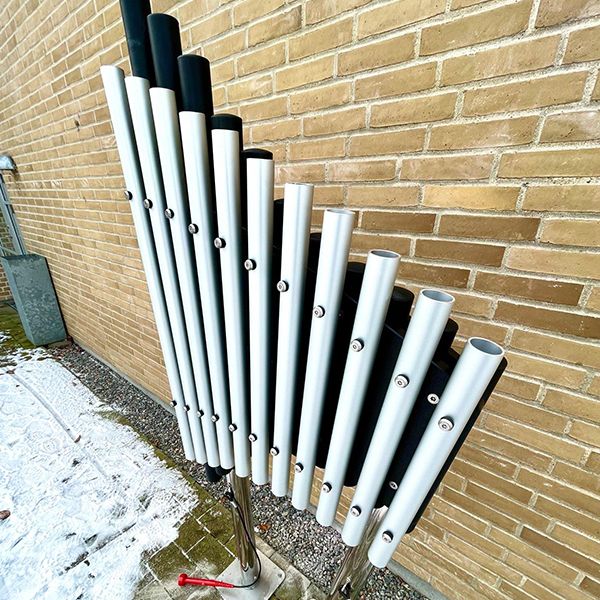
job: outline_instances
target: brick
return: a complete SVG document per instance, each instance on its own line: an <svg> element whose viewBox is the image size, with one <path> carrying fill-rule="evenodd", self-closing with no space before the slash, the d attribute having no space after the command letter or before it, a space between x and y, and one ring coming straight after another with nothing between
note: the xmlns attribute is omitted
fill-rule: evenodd
<svg viewBox="0 0 600 600"><path fill-rule="evenodd" d="M236 60L238 76L243 76L284 64L285 62L285 43L276 43L269 46L255 50L241 56Z"/></svg>
<svg viewBox="0 0 600 600"><path fill-rule="evenodd" d="M232 24L231 13L229 10L225 10L212 15L192 26L190 30L191 42L193 46L195 46L230 29Z"/></svg>
<svg viewBox="0 0 600 600"><path fill-rule="evenodd" d="M592 99L596 100L600 99L600 78L598 78L594 87L594 89L592 93Z"/></svg>
<svg viewBox="0 0 600 600"><path fill-rule="evenodd" d="M589 252L562 250L552 250L543 248L523 247L513 247L508 251L507 267L518 270L578 277L600 279L600 265L596 254Z"/></svg>
<svg viewBox="0 0 600 600"><path fill-rule="evenodd" d="M511 210L515 208L519 192L519 187L475 186L460 186L446 185L440 186L426 185L424 191L423 205L445 208L458 208L488 210Z"/></svg>
<svg viewBox="0 0 600 600"><path fill-rule="evenodd" d="M542 185L538 186L528 186L522 206L523 210L542 211L575 212L600 212L600 186L590 185Z"/></svg>
<svg viewBox="0 0 600 600"><path fill-rule="evenodd" d="M342 75L350 74L404 62L414 57L414 46L415 34L408 34L381 41L377 41L361 46L353 47L352 49L340 52L338 56L338 73Z"/></svg>
<svg viewBox="0 0 600 600"><path fill-rule="evenodd" d="M554 414L545 409L541 409L528 403L520 402L498 394L494 394L490 400L486 403L486 410L498 415L523 423L549 433L562 434L565 430L568 423L568 418L564 416Z"/></svg>
<svg viewBox="0 0 600 600"><path fill-rule="evenodd" d="M451 0L451 10L457 10L461 8L464 8L480 4L487 2L490 2L490 0Z"/></svg>
<svg viewBox="0 0 600 600"><path fill-rule="evenodd" d="M352 135L349 142L349 148L348 152L349 156L371 156L381 154L387 154L394 155L403 152L413 152L421 150L423 147L425 136L425 128L415 128L406 130L391 132L387 131L383 132Z"/></svg>
<svg viewBox="0 0 600 600"><path fill-rule="evenodd" d="M305 118L303 119L304 127L304 133L306 136L327 135L365 128L366 118L366 110L363 106L355 108L349 108Z"/></svg>
<svg viewBox="0 0 600 600"><path fill-rule="evenodd" d="M600 15L600 4L595 0L555 0L542 0L539 7L536 22L536 27L546 27L584 18Z"/></svg>
<svg viewBox="0 0 600 600"><path fill-rule="evenodd" d="M469 275L469 270L459 268L436 265L432 265L415 261L409 261L405 260L400 263L399 276L401 280L409 280L454 287L466 287Z"/></svg>
<svg viewBox="0 0 600 600"><path fill-rule="evenodd" d="M502 156L498 173L500 178L517 177L526 177L530 178L543 177L587 177L600 175L600 148L591 148L588 149L541 151L507 153Z"/></svg>
<svg viewBox="0 0 600 600"><path fill-rule="evenodd" d="M534 382L521 379L509 373L504 373L497 385L495 389L497 392L511 395L528 400L534 400L537 398L540 388L540 384Z"/></svg>
<svg viewBox="0 0 600 600"><path fill-rule="evenodd" d="M387 185L381 186L368 185L364 186L358 185L349 187L347 200L349 205L391 207L398 207L417 206L419 195L419 189L415 186L391 186Z"/></svg>
<svg viewBox="0 0 600 600"><path fill-rule="evenodd" d="M444 236L504 240L534 240L540 221L536 218L518 217L455 215L446 214L441 216L439 228L439 234Z"/></svg>
<svg viewBox="0 0 600 600"><path fill-rule="evenodd" d="M339 157L344 156L345 150L345 140L342 138L333 138L329 139L321 139L314 141L298 141L289 145L289 158L291 161L302 160L313 160L322 158Z"/></svg>
<svg viewBox="0 0 600 600"><path fill-rule="evenodd" d="M578 444L572 442L558 435L550 434L526 425L514 422L509 418L489 414L486 419L485 427L516 442L525 444L529 448L553 455L571 461L578 461L584 456L584 449ZM528 481L522 481L518 475L517 480L527 487Z"/></svg>
<svg viewBox="0 0 600 600"><path fill-rule="evenodd" d="M436 64L431 62L384 72L357 78L355 85L355 100L383 98L389 96L396 96L430 89L434 87L436 72Z"/></svg>
<svg viewBox="0 0 600 600"><path fill-rule="evenodd" d="M462 313L474 316L489 317L493 311L493 301L487 297L475 295L471 292L467 294L463 294L453 291L452 294L455 299L453 306L453 310L457 313Z"/></svg>
<svg viewBox="0 0 600 600"><path fill-rule="evenodd" d="M592 517L586 515L579 510L575 510L543 496L538 496L534 506L539 511L551 517L569 525L596 538L600 535L600 521Z"/></svg>
<svg viewBox="0 0 600 600"><path fill-rule="evenodd" d="M356 231L352 237L352 250L360 252L367 252L375 248L383 248L394 251L402 255L408 254L410 247L410 240L405 237L377 235Z"/></svg>
<svg viewBox="0 0 600 600"><path fill-rule="evenodd" d="M476 337L481 337L490 339L503 346L508 332L508 327L479 319L472 319L465 316L455 314L453 318L459 325L460 336L465 338ZM460 342L454 344L456 348L460 349Z"/></svg>
<svg viewBox="0 0 600 600"><path fill-rule="evenodd" d="M593 597L600 597L600 583L594 580L589 577L585 576L579 585L580 589L588 593Z"/></svg>
<svg viewBox="0 0 600 600"><path fill-rule="evenodd" d="M229 102L236 102L253 98L263 97L271 93L273 85L271 74L266 74L250 77L237 82L227 85L227 95Z"/></svg>
<svg viewBox="0 0 600 600"><path fill-rule="evenodd" d="M529 78L524 81L512 82L494 86L482 87L465 91L462 114L467 116L486 115L505 111L508 105L513 110L522 110L564 104L577 101L582 98L585 84L588 74L585 70L571 73L565 73L543 77Z"/></svg>
<svg viewBox="0 0 600 600"><path fill-rule="evenodd" d="M424 258L471 263L493 266L500 266L505 249L503 246L435 240L425 240L419 239L416 244L415 255Z"/></svg>
<svg viewBox="0 0 600 600"><path fill-rule="evenodd" d="M285 0L261 0L260 4L254 0L243 0L235 5L233 9L233 21L236 26L241 25L260 18L272 12L285 5Z"/></svg>
<svg viewBox="0 0 600 600"><path fill-rule="evenodd" d="M301 7L297 6L284 13L278 13L266 19L252 25L248 29L248 45L253 46L270 40L288 35L299 29L301 25Z"/></svg>
<svg viewBox="0 0 600 600"><path fill-rule="evenodd" d="M437 121L453 117L456 100L456 93L449 93L405 99L381 104L374 104L371 108L370 126L375 127L386 127L386 126Z"/></svg>
<svg viewBox="0 0 600 600"><path fill-rule="evenodd" d="M587 389L587 392L592 395L594 395L600 397L600 376L596 375L592 380Z"/></svg>
<svg viewBox="0 0 600 600"><path fill-rule="evenodd" d="M445 60L442 67L442 85L450 85L486 79L500 76L526 72L544 68L552 65L559 41L559 36L550 36L533 40L528 40L463 56L458 56Z"/></svg>
<svg viewBox="0 0 600 600"><path fill-rule="evenodd" d="M562 462L557 462L552 472L552 476L560 480L571 484L582 489L586 489L596 492L600 491L600 480L597 473L593 473L586 469L584 469ZM553 530L553 537L563 541L569 541L570 535L562 529L560 525L556 525ZM579 543L576 547L580 550L584 550L584 544ZM593 550L597 553L597 548Z"/></svg>
<svg viewBox="0 0 600 600"><path fill-rule="evenodd" d="M568 434L571 438L595 447L598 445L598 425L580 421L574 421Z"/></svg>
<svg viewBox="0 0 600 600"><path fill-rule="evenodd" d="M311 28L305 33L289 40L289 57L290 61L314 55L324 51L339 47L348 44L352 39L352 29L353 19L351 17L317 28ZM340 59L344 53L340 53Z"/></svg>
<svg viewBox="0 0 600 600"><path fill-rule="evenodd" d="M429 55L476 44L516 34L526 30L532 5L532 0L523 0L519 2L480 13L467 16L460 15L457 19L423 29L421 34L420 55Z"/></svg>
<svg viewBox="0 0 600 600"><path fill-rule="evenodd" d="M299 164L287 166L280 165L276 166L276 182L287 183L307 183L320 182L324 181L325 173L324 165L320 163L318 164Z"/></svg>
<svg viewBox="0 0 600 600"><path fill-rule="evenodd" d="M401 179L424 180L459 180L466 179L475 180L489 177L493 161L493 155L486 154L484 155L465 155L437 156L406 159L402 160Z"/></svg>
<svg viewBox="0 0 600 600"><path fill-rule="evenodd" d="M520 349L530 353L540 354L558 360L562 360L577 365L595 367L600 367L600 348L592 346L588 343L584 343L539 333L519 330L514 330L510 345L514 348Z"/></svg>
<svg viewBox="0 0 600 600"><path fill-rule="evenodd" d="M591 246L600 246L600 220L569 219L567 222L563 219L547 219L544 222L539 241L553 244L582 246L586 247Z"/></svg>
<svg viewBox="0 0 600 600"><path fill-rule="evenodd" d="M568 64L597 60L600 60L600 26L596 26L570 32L568 43L563 61L563 63Z"/></svg>
<svg viewBox="0 0 600 600"><path fill-rule="evenodd" d="M225 61L216 66L212 68L211 75L211 79L213 86L232 80L235 76L234 65L234 61Z"/></svg>
<svg viewBox="0 0 600 600"><path fill-rule="evenodd" d="M366 181L389 180L395 178L396 162L391 160L373 160L371 161L351 161L331 162L329 166L328 177L328 181Z"/></svg>
<svg viewBox="0 0 600 600"><path fill-rule="evenodd" d="M538 117L522 117L474 123L454 125L439 125L433 126L428 149L433 150L451 150L522 145L533 142L538 121Z"/></svg>
<svg viewBox="0 0 600 600"><path fill-rule="evenodd" d="M580 112L561 113L548 116L545 121L541 137L541 142L564 142L587 141L600 139L600 111L578 111Z"/></svg>
<svg viewBox="0 0 600 600"><path fill-rule="evenodd" d="M230 56L241 51L245 48L245 33L237 31L228 35L222 36L212 42L206 43L202 45L202 55L211 61L217 61Z"/></svg>
<svg viewBox="0 0 600 600"><path fill-rule="evenodd" d="M587 309L596 311L600 311L600 287L594 287L591 292L589 296L585 305Z"/></svg>
<svg viewBox="0 0 600 600"><path fill-rule="evenodd" d="M333 76L333 69L334 59L330 55L310 61L303 61L296 65L284 68L276 72L275 77L275 87L276 91L286 90L325 80Z"/></svg>
<svg viewBox="0 0 600 600"><path fill-rule="evenodd" d="M375 211L364 211L361 222L361 228L370 230L381 231L392 231L416 233L432 233L435 220L435 214L427 213L406 213Z"/></svg>
<svg viewBox="0 0 600 600"><path fill-rule="evenodd" d="M398 0L368 9L360 12L358 18L358 39L395 29L415 23L444 12L445 6L445 0L421 0L417 3L412 0Z"/></svg>
<svg viewBox="0 0 600 600"><path fill-rule="evenodd" d="M251 129L251 135L253 143L275 141L293 138L300 135L300 122L297 120L277 120L277 121L259 125L254 125Z"/></svg>
<svg viewBox="0 0 600 600"><path fill-rule="evenodd" d="M324 3L323 0L307 0L305 3L305 17L307 25L319 22L331 17L367 4L371 0L328 0Z"/></svg>
<svg viewBox="0 0 600 600"><path fill-rule="evenodd" d="M512 323L525 325L529 327L582 337L591 338L600 337L600 319L595 317L531 306L500 300L495 315L496 320Z"/></svg>
<svg viewBox="0 0 600 600"><path fill-rule="evenodd" d="M329 108L335 106L341 105L349 101L351 93L351 84L348 82L341 82L319 87L311 88L304 91L291 91L290 96L290 110L292 114L298 114L311 111Z"/></svg>
<svg viewBox="0 0 600 600"><path fill-rule="evenodd" d="M525 527L521 533L521 537L549 554L550 555L566 562L596 577L600 577L600 564L549 538L527 527Z"/></svg>
<svg viewBox="0 0 600 600"><path fill-rule="evenodd" d="M284 97L276 97L250 103L245 102L240 105L240 116L245 122L249 122L269 119L281 117L287 115L287 99Z"/></svg>

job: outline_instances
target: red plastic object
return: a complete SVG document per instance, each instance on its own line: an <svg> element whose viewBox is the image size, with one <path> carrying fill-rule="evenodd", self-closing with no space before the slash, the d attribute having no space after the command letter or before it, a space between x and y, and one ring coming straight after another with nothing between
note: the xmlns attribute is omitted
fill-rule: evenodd
<svg viewBox="0 0 600 600"><path fill-rule="evenodd" d="M236 587L233 584L216 580L190 577L187 574L183 573L178 576L178 586L193 585L209 587L215 587L232 588Z"/></svg>

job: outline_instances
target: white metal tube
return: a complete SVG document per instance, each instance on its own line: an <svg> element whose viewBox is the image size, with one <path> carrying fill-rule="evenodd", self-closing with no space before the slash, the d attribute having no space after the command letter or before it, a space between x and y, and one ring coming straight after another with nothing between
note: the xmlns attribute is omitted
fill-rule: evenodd
<svg viewBox="0 0 600 600"><path fill-rule="evenodd" d="M294 184L286 183L284 190L284 205L281 271L281 276L278 288L280 295L278 334L273 445L272 490L276 496L285 496L288 492L294 405L302 313L305 285L313 194L314 186L310 184Z"/></svg>
<svg viewBox="0 0 600 600"><path fill-rule="evenodd" d="M184 312L199 406L191 408L196 411L201 408L205 416L201 422L208 464L214 467L219 465L218 443L213 422L205 417L209 414L213 414L212 397L209 379L200 299L198 289L196 271L188 228L189 222L189 208L185 186L185 177L175 94L172 90L164 88L150 88L150 97L167 207L165 214L169 221L178 273L179 284Z"/></svg>
<svg viewBox="0 0 600 600"><path fill-rule="evenodd" d="M125 87L123 70L112 66L101 66L101 72L126 186L131 196L131 208L139 246L164 359L185 455L188 460L195 460L196 456L185 409L183 393L167 310L149 220L143 205L145 194Z"/></svg>
<svg viewBox="0 0 600 600"><path fill-rule="evenodd" d="M352 339L344 371L336 414L329 447L324 476L324 482L320 496L316 517L321 525L331 525L335 518L337 506L340 498L366 391L394 285L400 258L397 253L383 250L374 250L369 252L352 332Z"/></svg>
<svg viewBox="0 0 600 600"><path fill-rule="evenodd" d="M418 511L421 505L456 443L476 406L493 377L502 359L504 352L502 348L493 342L480 338L469 338L419 444L369 551L369 558L374 565L381 568L386 566Z"/></svg>
<svg viewBox="0 0 600 600"><path fill-rule="evenodd" d="M259 485L268 483L269 429L269 406L270 362L269 351L270 345L271 297L272 247L274 165L273 160L264 158L248 158L246 163L248 244L248 254L249 302L250 368L251 431L254 435L252 447L252 480Z"/></svg>
<svg viewBox="0 0 600 600"><path fill-rule="evenodd" d="M195 446L202 445L199 449L199 459L206 457L203 438L199 433L201 425L198 410L198 402L185 321L178 280L178 270L174 255L170 230L164 215L166 204L149 93L149 83L146 79L138 77L126 77L125 82L142 174L147 197L146 204L150 219L167 308L180 375L185 398L185 405L189 407L187 414L189 420Z"/></svg>
<svg viewBox="0 0 600 600"><path fill-rule="evenodd" d="M316 283L305 380L292 497L292 505L299 510L306 509L309 504L320 431L320 426L336 329L343 290L355 214L351 211L343 209L327 209L324 215Z"/></svg>
<svg viewBox="0 0 600 600"><path fill-rule="evenodd" d="M353 497L351 508L345 521L342 536L346 545L355 546L360 543L399 443L448 319L455 298L442 291L427 289L421 291L414 309L378 419Z"/></svg>
<svg viewBox="0 0 600 600"><path fill-rule="evenodd" d="M246 385L244 306L242 290L241 208L240 193L240 152L238 131L230 129L213 129L212 134L215 187L221 266L221 271L230 392L232 421L236 428L233 435L235 466L236 476L245 477L250 476L249 431L249 422L247 406L248 392Z"/></svg>
<svg viewBox="0 0 600 600"><path fill-rule="evenodd" d="M231 421L227 375L227 359L225 347L220 278L218 274L214 243L216 233L211 209L212 201L212 190L207 138L206 117L201 113L186 111L179 114L182 144L187 180L187 186L190 208L191 230L194 247L199 285L203 311L207 353L214 408L219 417L215 425L218 439L220 462L222 467L228 469L233 468L234 464L232 437L229 428Z"/></svg>

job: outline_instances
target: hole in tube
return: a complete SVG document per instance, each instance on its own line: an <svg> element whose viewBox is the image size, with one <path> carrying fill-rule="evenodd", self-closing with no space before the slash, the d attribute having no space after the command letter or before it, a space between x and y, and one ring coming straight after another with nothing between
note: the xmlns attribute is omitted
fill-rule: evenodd
<svg viewBox="0 0 600 600"><path fill-rule="evenodd" d="M384 258L398 258L399 256L400 255L395 252L386 250L372 250L371 249L370 254Z"/></svg>
<svg viewBox="0 0 600 600"><path fill-rule="evenodd" d="M503 349L497 344L489 340L482 338L472 338L467 342L478 350L487 354L492 355L499 355L503 354Z"/></svg>
<svg viewBox="0 0 600 600"><path fill-rule="evenodd" d="M448 303L454 301L454 297L447 293L439 290L429 289L425 289L420 293L428 298L435 301Z"/></svg>

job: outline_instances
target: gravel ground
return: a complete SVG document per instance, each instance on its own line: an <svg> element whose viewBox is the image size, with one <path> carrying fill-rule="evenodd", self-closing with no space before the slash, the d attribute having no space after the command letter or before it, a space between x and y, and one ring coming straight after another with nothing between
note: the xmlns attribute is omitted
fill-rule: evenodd
<svg viewBox="0 0 600 600"><path fill-rule="evenodd" d="M76 345L51 350L55 357L75 374L98 398L119 410L151 443L170 456L181 469L187 472L217 498L225 491L224 481L215 484L207 482L203 467L185 460L181 447L175 418L145 394ZM328 590L344 553L344 546L339 533L332 528L323 528L309 511L296 511L288 498L279 498L272 495L268 486L259 487L252 485L253 508L255 523L260 526L260 535L269 545L286 558L299 570L324 591ZM388 570L374 570L365 588L364 598L376 600L418 600L425 598Z"/></svg>

